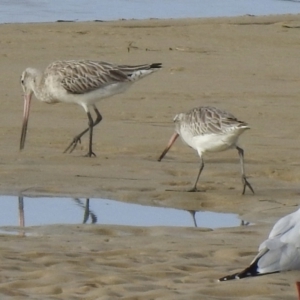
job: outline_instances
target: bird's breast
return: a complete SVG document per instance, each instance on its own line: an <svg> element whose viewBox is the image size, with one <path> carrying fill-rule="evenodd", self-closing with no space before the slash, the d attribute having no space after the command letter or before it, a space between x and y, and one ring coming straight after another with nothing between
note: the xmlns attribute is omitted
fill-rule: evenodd
<svg viewBox="0 0 300 300"><path fill-rule="evenodd" d="M238 139L238 135L232 133L216 134L213 133L201 134L194 136L188 132L181 131L181 137L184 142L188 145L194 149L199 153L212 152L217 152L224 151L236 145Z"/></svg>

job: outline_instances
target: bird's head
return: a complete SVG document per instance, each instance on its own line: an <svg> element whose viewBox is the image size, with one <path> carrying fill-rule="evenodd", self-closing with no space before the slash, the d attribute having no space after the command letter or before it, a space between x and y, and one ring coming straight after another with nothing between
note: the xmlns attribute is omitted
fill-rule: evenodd
<svg viewBox="0 0 300 300"><path fill-rule="evenodd" d="M37 80L39 75L39 71L35 69L31 68L28 68L22 73L21 78L21 84L24 94L24 103L23 120L21 136L20 145L20 151L24 148L26 136L28 122L29 116L30 106L32 95L35 90Z"/></svg>
<svg viewBox="0 0 300 300"><path fill-rule="evenodd" d="M38 70L32 68L28 68L23 71L23 72L20 79L22 88L25 96L31 97L33 92L34 92L36 84L36 81L39 74Z"/></svg>

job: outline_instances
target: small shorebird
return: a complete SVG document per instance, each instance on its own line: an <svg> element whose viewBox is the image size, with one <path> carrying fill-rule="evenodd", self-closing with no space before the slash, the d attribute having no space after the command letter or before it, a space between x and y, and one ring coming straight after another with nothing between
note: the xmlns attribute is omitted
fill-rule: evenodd
<svg viewBox="0 0 300 300"><path fill-rule="evenodd" d="M65 149L64 153L68 151L71 153L75 148L83 135L89 131L89 150L87 156L96 156L92 150L92 145L93 127L100 123L102 117L95 104L99 100L125 91L131 84L161 68L161 63L157 63L131 66L127 65L117 65L105 62L86 60L75 61L74 59L69 61L57 61L52 63L42 72L33 68L27 68L22 74L21 79L21 83L24 93L24 109L22 130L20 144L20 151L24 148L28 122L31 98L33 93L40 101L51 104L62 102L67 103L73 103L82 106L88 117L88 127L79 134L75 136L69 146ZM95 120L92 119L90 111L91 106L97 115Z"/></svg>
<svg viewBox="0 0 300 300"><path fill-rule="evenodd" d="M240 272L220 278L219 281L226 281L230 280L269 274L292 270L300 270L300 208L297 211L286 216L277 221L270 233L268 239L263 242L259 247L259 252L247 268ZM300 282L296 282L296 285L298 293L298 299L300 299Z"/></svg>
<svg viewBox="0 0 300 300"><path fill-rule="evenodd" d="M201 160L200 168L194 185L190 192L198 191L197 184L204 166L203 155L206 152L217 152L226 150L235 147L238 151L240 159L242 177L243 189L243 195L247 186L254 193L253 188L247 180L244 169L244 150L237 146L239 136L246 130L250 128L247 123L237 120L232 114L213 107L199 107L191 110L186 113L177 114L174 118L175 126L175 132L171 138L167 146L160 156L158 161L161 161L178 137L179 136L189 146L196 150Z"/></svg>

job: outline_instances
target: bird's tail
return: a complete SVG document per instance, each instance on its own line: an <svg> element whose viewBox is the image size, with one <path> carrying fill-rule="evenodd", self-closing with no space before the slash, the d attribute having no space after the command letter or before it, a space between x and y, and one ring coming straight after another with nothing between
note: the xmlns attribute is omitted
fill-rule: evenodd
<svg viewBox="0 0 300 300"><path fill-rule="evenodd" d="M251 265L242 271L237 273L231 274L233 275L228 275L219 279L219 281L225 281L237 279L241 279L243 278L257 276L261 275L265 275L258 272L258 267L257 263L259 259L258 257L258 259L252 262Z"/></svg>
<svg viewBox="0 0 300 300"><path fill-rule="evenodd" d="M162 64L160 63L153 63L151 64L140 65L134 66L126 66L128 65L119 66L120 70L126 74L130 79L131 81L135 81L140 79L162 68Z"/></svg>

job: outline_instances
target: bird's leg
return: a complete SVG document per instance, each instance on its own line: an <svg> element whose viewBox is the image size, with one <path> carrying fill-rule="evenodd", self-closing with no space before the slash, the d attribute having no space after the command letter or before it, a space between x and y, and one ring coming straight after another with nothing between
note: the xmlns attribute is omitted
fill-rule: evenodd
<svg viewBox="0 0 300 300"><path fill-rule="evenodd" d="M68 150L71 154L76 147L79 141L80 144L81 142L81 138L84 134L90 130L90 127L89 127L87 128L79 134L74 137L72 141L69 145L65 150L64 152L65 154ZM93 127L100 123L102 119L102 117L100 113L96 107L95 104L93 107L96 114L96 118L94 122L93 123Z"/></svg>
<svg viewBox="0 0 300 300"><path fill-rule="evenodd" d="M252 192L254 195L254 191L251 185L248 181L245 174L244 163L244 150L241 148L237 146L236 147L236 148L238 151L240 159L241 169L241 176L243 187L243 191L242 193L244 196L247 185L248 187Z"/></svg>
<svg viewBox="0 0 300 300"><path fill-rule="evenodd" d="M63 153L65 153L70 149L69 153L72 153L73 151L76 147L79 141L80 144L81 142L81 138L85 133L89 131L89 128L86 129L82 132L74 137L72 141L69 145L64 151Z"/></svg>
<svg viewBox="0 0 300 300"><path fill-rule="evenodd" d="M194 185L192 189L188 190L188 192L198 192L199 190L197 188L197 184L200 177L202 171L204 167L204 162L202 157L200 157L201 161L201 163L199 171Z"/></svg>
<svg viewBox="0 0 300 300"><path fill-rule="evenodd" d="M84 156L89 157L96 156L94 152L92 150L92 142L93 132L94 122L91 116L90 112L87 112L87 114L89 121L88 123L89 127L89 152Z"/></svg>

